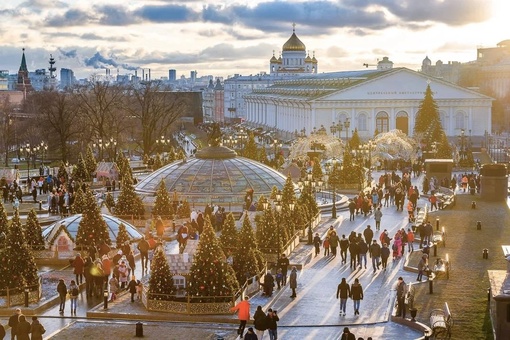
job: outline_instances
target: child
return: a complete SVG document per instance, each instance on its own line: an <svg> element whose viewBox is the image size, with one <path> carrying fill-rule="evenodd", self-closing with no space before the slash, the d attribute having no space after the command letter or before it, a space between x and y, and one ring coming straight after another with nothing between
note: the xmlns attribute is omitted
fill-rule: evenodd
<svg viewBox="0 0 510 340"><path fill-rule="evenodd" d="M141 300L142 296L142 292L143 286L140 280L135 281L137 282L136 289L137 296L137 300Z"/></svg>
<svg viewBox="0 0 510 340"><path fill-rule="evenodd" d="M330 248L330 244L329 237L326 237L326 238L323 243L324 251L324 256L329 256Z"/></svg>
<svg viewBox="0 0 510 340"><path fill-rule="evenodd" d="M277 284L277 288L279 289L281 288L281 284L283 280L282 268L281 270L281 268L277 270L276 279Z"/></svg>

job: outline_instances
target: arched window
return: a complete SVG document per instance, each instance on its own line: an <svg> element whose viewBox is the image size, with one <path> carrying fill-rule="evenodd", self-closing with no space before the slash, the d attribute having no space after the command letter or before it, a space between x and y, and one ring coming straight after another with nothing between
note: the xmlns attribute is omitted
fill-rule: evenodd
<svg viewBox="0 0 510 340"><path fill-rule="evenodd" d="M439 114L439 116L442 128L443 128L443 130L447 131L447 127L446 114L444 111L440 111Z"/></svg>
<svg viewBox="0 0 510 340"><path fill-rule="evenodd" d="M402 131L403 133L408 134L409 132L409 122L408 115L406 111L399 111L396 115L396 129L398 129Z"/></svg>
<svg viewBox="0 0 510 340"><path fill-rule="evenodd" d="M465 129L465 113L462 111L460 111L455 114L455 129L461 130L459 129Z"/></svg>
<svg viewBox="0 0 510 340"><path fill-rule="evenodd" d="M383 111L381 111L376 114L376 128L379 133L384 132L388 132L389 130L389 118L387 112Z"/></svg>
<svg viewBox="0 0 510 340"><path fill-rule="evenodd" d="M357 122L356 127L358 130L359 131L366 131L368 130L367 125L367 114L364 112L362 112L357 115Z"/></svg>

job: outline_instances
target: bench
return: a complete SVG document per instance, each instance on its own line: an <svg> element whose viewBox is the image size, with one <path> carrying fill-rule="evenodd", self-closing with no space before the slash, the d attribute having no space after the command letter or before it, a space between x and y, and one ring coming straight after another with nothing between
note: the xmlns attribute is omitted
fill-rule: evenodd
<svg viewBox="0 0 510 340"><path fill-rule="evenodd" d="M448 306L447 302L445 302L443 308L444 309L434 309L430 314L430 326L433 332L434 339L447 339L451 338L451 329L453 326L453 319Z"/></svg>

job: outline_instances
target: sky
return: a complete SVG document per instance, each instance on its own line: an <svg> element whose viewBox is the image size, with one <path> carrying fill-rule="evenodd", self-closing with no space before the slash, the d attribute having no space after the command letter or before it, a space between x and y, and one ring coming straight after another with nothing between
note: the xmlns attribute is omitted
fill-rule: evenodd
<svg viewBox="0 0 510 340"><path fill-rule="evenodd" d="M427 55L434 63L438 60L468 62L476 59L476 47L495 47L497 43L510 38L510 0L302 0L198 1L190 0L1 0L0 5L0 69L16 74L20 64L22 48L26 49L28 71L47 67L50 54L56 59L56 68L72 68L78 78L87 78L94 74L105 74L105 68L110 68L111 74L134 74L136 69L151 69L152 80L168 76L168 69L176 69L178 78L182 75L189 77L192 70L196 70L199 77L207 75L226 77L236 74L253 75L269 71L269 61L274 50L277 57L283 45L291 35L294 22L296 33L306 47L318 60L318 72L327 72L363 69L363 64L374 65L386 55L396 66L418 70Z"/></svg>

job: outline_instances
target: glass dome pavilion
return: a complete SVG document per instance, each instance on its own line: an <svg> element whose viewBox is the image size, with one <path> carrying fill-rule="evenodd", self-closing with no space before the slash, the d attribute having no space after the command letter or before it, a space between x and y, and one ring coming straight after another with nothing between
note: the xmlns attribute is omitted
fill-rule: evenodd
<svg viewBox="0 0 510 340"><path fill-rule="evenodd" d="M190 204L202 206L209 204L217 204L221 206L242 207L247 191L252 189L254 202L262 195L268 198L274 185L279 189L283 188L286 178L283 174L259 162L243 157L238 157L235 151L223 146L210 146L198 151L195 158L188 159L184 161L179 160L163 167L154 172L142 180L136 185L135 189L138 194L150 196L155 196L156 192L161 180L165 180L166 186L174 200L187 200Z"/></svg>

